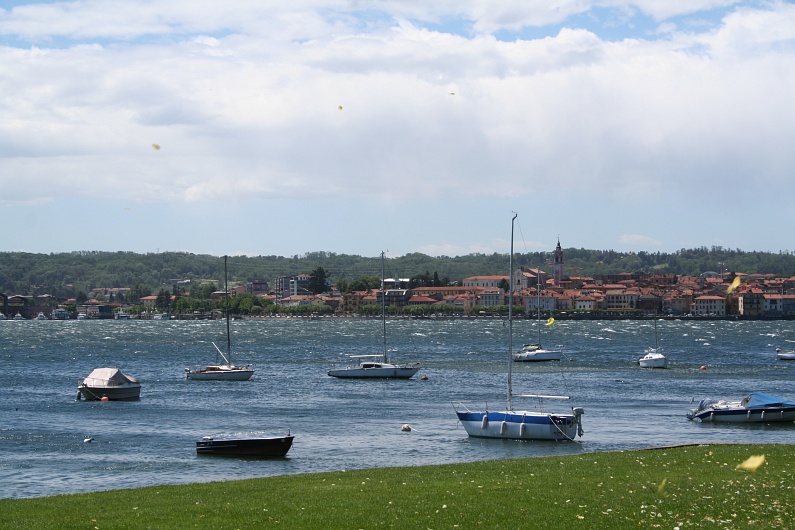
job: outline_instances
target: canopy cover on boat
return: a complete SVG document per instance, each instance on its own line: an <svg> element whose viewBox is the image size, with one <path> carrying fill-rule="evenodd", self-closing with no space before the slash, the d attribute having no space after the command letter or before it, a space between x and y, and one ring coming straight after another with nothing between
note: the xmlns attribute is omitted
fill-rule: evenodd
<svg viewBox="0 0 795 530"><path fill-rule="evenodd" d="M116 386L131 383L139 383L136 378L126 375L116 368L97 368L92 371L86 379L89 379L105 381L108 386Z"/></svg>
<svg viewBox="0 0 795 530"><path fill-rule="evenodd" d="M784 407L795 407L795 401L787 400L762 392L757 391L751 393L748 397L743 400L745 408Z"/></svg>

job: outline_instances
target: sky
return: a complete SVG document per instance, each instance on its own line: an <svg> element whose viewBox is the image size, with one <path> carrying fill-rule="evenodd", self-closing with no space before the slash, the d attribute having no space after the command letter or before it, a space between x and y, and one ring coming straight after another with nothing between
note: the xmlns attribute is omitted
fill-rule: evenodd
<svg viewBox="0 0 795 530"><path fill-rule="evenodd" d="M311 0L276 1L114 0L35 1L3 0L0 13L0 251L47 253L79 251L185 252L216 255L290 256L319 251L366 256L401 256L415 251L437 257L509 251L512 212L518 213L514 245L517 252L553 251L559 239L562 247L654 253L713 246L748 251L795 251L792 235L795 204L795 5L792 1L702 0Z"/></svg>

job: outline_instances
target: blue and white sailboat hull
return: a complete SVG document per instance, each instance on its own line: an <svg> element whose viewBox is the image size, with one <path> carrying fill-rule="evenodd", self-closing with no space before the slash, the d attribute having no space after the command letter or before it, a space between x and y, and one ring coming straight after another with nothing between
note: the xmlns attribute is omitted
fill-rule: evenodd
<svg viewBox="0 0 795 530"><path fill-rule="evenodd" d="M531 411L508 411L486 412L464 410L456 412L459 420L470 437L521 440L571 441L583 434L581 419L583 412L582 408L574 408L572 414L556 414Z"/></svg>

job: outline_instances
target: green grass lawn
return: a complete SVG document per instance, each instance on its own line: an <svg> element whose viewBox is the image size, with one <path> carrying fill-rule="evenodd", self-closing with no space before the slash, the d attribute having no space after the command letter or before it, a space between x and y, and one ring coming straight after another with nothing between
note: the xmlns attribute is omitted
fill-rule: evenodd
<svg viewBox="0 0 795 530"><path fill-rule="evenodd" d="M0 528L75 528L98 529L127 528L253 528L257 527L370 529L375 528L617 528L760 528L792 528L795 524L795 453L790 445L709 445L567 456L503 460L450 465L346 471L199 484L152 487L31 499L0 500ZM765 461L755 471L736 467L753 455L765 455Z"/></svg>

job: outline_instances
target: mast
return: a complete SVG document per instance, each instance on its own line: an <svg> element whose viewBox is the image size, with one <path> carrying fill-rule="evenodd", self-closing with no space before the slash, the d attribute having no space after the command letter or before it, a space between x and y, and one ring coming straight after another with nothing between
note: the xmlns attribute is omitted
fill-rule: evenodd
<svg viewBox="0 0 795 530"><path fill-rule="evenodd" d="M225 283L225 295L226 305L225 303L226 311L226 322L227 344L227 361L230 366L232 365L231 356L231 344L230 331L229 308L229 298L228 285L227 262L227 257L225 254L224 259Z"/></svg>
<svg viewBox="0 0 795 530"><path fill-rule="evenodd" d="M541 332L540 309L540 297L541 283L540 274L541 276L540 265L537 271L537 321L538 341L539 349L541 346Z"/></svg>
<svg viewBox="0 0 795 530"><path fill-rule="evenodd" d="M509 259L509 292L508 317L509 327L508 350L508 382L507 405L507 410L512 412L512 366L513 362L512 329L513 325L512 318L513 294L514 290L513 271L513 255L514 249L513 245L514 235L514 222L518 214L514 213L511 223L511 239Z"/></svg>
<svg viewBox="0 0 795 530"><path fill-rule="evenodd" d="M654 322L655 342L655 352L658 353L659 353L658 341L657 326L657 319L655 318Z"/></svg>
<svg viewBox="0 0 795 530"><path fill-rule="evenodd" d="M382 329L383 351L383 362L388 363L387 347L386 336L386 326L385 309L386 305L385 301L386 293L385 279L384 256L383 250L381 254L382 268L381 274L382 286L382 302L381 306L382 312L382 323L383 331Z"/></svg>

